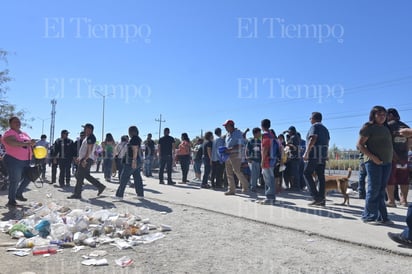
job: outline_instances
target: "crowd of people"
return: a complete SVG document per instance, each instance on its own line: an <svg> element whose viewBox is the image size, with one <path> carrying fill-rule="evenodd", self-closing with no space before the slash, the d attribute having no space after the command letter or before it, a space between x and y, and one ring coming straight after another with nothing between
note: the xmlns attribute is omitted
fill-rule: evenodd
<svg viewBox="0 0 412 274"><path fill-rule="evenodd" d="M5 132L1 143L4 147L2 158L9 180L8 206L17 206L17 201L27 201L23 194L30 181L24 174L32 159L32 147L39 146L47 147L50 151L49 162L51 169L51 183L62 188L70 186L71 172L75 174L76 182L73 193L68 199L80 199L85 178L96 187L98 196L107 187L89 173L94 163L98 172L101 160L105 180L110 182L113 175L117 174L119 185L114 198L123 199L125 188L132 175L137 198L145 198L141 173L147 177L152 177L152 167L157 157L159 168L159 183L171 185L177 184L172 179L172 172L176 162L180 164L182 176L178 183L184 184L191 183L188 177L191 162L196 176L191 181L198 181L201 188L218 190L226 187L225 195L235 195L238 187L243 194L255 193L258 187L264 188L265 199L257 201L264 205L273 205L276 201L276 195L284 188L297 192L308 190L312 199L308 206L325 206L325 168L327 160L330 137L328 129L322 122L322 114L314 111L309 118L311 126L304 140L293 125L278 135L272 130L270 119L263 119L258 127L253 128L251 138L245 138L249 129L242 131L235 127L234 120L228 120L223 123L226 133L219 127L192 142L187 133L182 133L179 142L171 136L169 127L164 129L164 134L158 141L157 146L150 133L144 141L139 137L139 129L134 126L129 127L128 135L121 136L120 142L116 142L111 133L107 133L105 139L99 146L93 133L94 127L89 123L85 124L79 137L74 141L68 137L70 131L62 129L60 137L50 146L44 134L37 143L20 129L21 124L18 117L12 117L9 121L10 129ZM388 218L387 207L396 206L394 197L398 189L394 187L400 185L400 205L407 206L409 183L407 168L409 146L412 133L407 125L400 121L400 116L396 109L386 109L381 106L374 106L370 112L369 119L360 130L357 146L361 154L361 166L359 182L359 197L365 199L365 206L361 217L365 223L386 225L394 223ZM393 233L389 235L394 240L412 242L412 238L409 231L400 234ZM43 180L45 176L46 161L36 160L41 167ZM410 226L412 210L409 205L408 216ZM57 182L57 167L60 171Z"/></svg>

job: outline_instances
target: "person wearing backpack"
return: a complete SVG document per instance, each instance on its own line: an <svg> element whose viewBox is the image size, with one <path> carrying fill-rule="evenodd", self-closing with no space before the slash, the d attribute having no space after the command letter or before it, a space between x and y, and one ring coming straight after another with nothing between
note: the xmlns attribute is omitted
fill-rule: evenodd
<svg viewBox="0 0 412 274"><path fill-rule="evenodd" d="M265 193L266 199L258 201L259 204L266 205L274 205L276 197L275 196L276 194L274 172L274 168L276 164L278 156L278 149L279 151L278 143L275 136L270 129L271 125L271 121L268 119L263 119L261 123L262 134L261 147L261 163L262 173L265 183Z"/></svg>

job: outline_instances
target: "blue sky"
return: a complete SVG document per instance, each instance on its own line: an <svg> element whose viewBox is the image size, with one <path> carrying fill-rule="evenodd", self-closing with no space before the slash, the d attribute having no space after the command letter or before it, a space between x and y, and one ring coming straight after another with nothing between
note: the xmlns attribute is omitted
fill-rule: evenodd
<svg viewBox="0 0 412 274"><path fill-rule="evenodd" d="M412 25L410 21L411 2L404 0L394 2L386 1L274 1L189 1L185 0L153 1L3 1L0 22L0 48L11 52L7 67L13 80L8 85L7 101L28 112L27 116L36 118L26 130L33 138L39 138L44 124L44 131L49 137L50 127L51 99L57 99L56 111L55 138L59 137L61 129L69 129L71 139L76 137L84 123L94 123L96 138L101 139L103 97L94 91L105 95L105 133L111 132L118 141L131 125L137 125L144 139L149 131L157 138L160 124L154 120L162 116L162 127L170 127L172 136L178 137L186 131L191 139L220 125L227 119L233 119L239 129L258 127L263 118L270 118L277 134L293 125L305 136L310 126L309 117L312 111L320 111L331 134L331 143L341 148L355 148L360 126L367 121L369 112L373 105L398 108L403 121L412 124L412 100L409 94L412 86Z"/></svg>

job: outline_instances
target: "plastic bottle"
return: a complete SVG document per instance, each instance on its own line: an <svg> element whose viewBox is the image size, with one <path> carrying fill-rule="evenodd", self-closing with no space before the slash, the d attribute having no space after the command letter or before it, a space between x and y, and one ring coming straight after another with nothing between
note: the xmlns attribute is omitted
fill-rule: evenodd
<svg viewBox="0 0 412 274"><path fill-rule="evenodd" d="M58 247L65 248L71 248L75 246L76 245L72 242L67 242L60 240L52 240L51 239L50 244L60 246Z"/></svg>
<svg viewBox="0 0 412 274"><path fill-rule="evenodd" d="M34 245L34 241L30 239L24 238L20 238L16 244L16 247L19 248L32 248Z"/></svg>
<svg viewBox="0 0 412 274"><path fill-rule="evenodd" d="M51 245L34 246L32 250L32 254L35 255L52 254L56 254L57 252L58 247L57 245L49 244Z"/></svg>

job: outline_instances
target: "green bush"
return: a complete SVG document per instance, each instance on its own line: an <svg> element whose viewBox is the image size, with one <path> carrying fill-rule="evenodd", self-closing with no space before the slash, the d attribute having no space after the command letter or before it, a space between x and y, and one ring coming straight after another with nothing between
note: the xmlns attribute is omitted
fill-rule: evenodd
<svg viewBox="0 0 412 274"><path fill-rule="evenodd" d="M346 170L349 168L351 168L353 170L358 170L359 168L359 160L356 160L351 159L347 160L329 160L326 165L327 170L328 169L335 170Z"/></svg>

